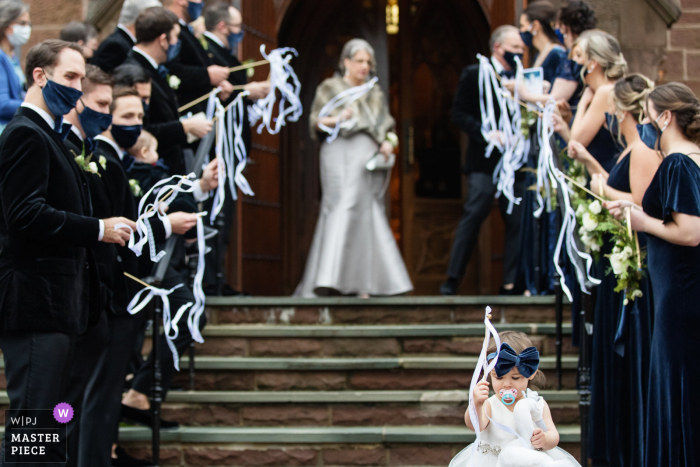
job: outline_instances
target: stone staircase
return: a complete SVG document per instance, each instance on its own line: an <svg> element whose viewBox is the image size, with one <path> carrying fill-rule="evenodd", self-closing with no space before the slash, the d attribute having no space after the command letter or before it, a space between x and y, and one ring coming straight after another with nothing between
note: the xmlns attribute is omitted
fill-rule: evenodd
<svg viewBox="0 0 700 467"><path fill-rule="evenodd" d="M579 457L578 396L575 390L577 355L570 345L570 310L565 309L563 373L564 390L556 392L554 302L552 297L405 297L378 299L337 298L305 300L286 298L211 298L207 301L209 324L203 334L206 342L196 348L195 391L171 391L163 408L163 418L180 421L181 429L162 432L161 466L446 466L452 457L475 438L464 424L470 378L483 342L483 306L492 306L493 322L498 330L516 330L528 333L542 353L541 366L548 378L548 387L541 392L549 404L561 435L561 447ZM150 457L150 430L124 426L119 433L124 445L136 456ZM188 360L183 357L176 382L189 389ZM0 404L7 404L7 396L1 394Z"/></svg>

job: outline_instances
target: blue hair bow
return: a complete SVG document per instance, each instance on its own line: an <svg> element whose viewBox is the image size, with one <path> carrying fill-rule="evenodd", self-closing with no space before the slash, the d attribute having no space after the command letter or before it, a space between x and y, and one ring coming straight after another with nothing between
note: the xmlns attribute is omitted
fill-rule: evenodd
<svg viewBox="0 0 700 467"><path fill-rule="evenodd" d="M512 370L515 366L523 377L528 378L534 374L538 369L540 358L536 347L532 347L526 348L523 352L518 355L508 343L502 343L497 362L495 368L496 374L499 378L505 375ZM490 353L487 358L489 361L495 357L497 353Z"/></svg>

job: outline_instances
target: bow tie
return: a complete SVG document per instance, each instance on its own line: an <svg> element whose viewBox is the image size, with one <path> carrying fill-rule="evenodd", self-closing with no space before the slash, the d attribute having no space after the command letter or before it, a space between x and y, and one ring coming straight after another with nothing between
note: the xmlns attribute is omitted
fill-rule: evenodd
<svg viewBox="0 0 700 467"><path fill-rule="evenodd" d="M521 375L528 378L534 374L538 369L540 358L536 347L532 347L526 348L523 352L518 355L508 343L503 343L501 348L495 368L496 374L499 378L505 375L513 368L517 368ZM487 360L490 360L497 355L493 353L488 355Z"/></svg>
<svg viewBox="0 0 700 467"><path fill-rule="evenodd" d="M510 71L504 70L499 73L499 74L502 78L506 78L511 79L515 78L515 74L514 71Z"/></svg>
<svg viewBox="0 0 700 467"><path fill-rule="evenodd" d="M63 122L63 117L61 116L55 120L54 130L61 136L62 140L66 140L67 137L71 130L72 124Z"/></svg>
<svg viewBox="0 0 700 467"><path fill-rule="evenodd" d="M169 74L169 70L165 65L161 64L160 66L159 64L157 71L161 77L161 78L166 79L168 74Z"/></svg>

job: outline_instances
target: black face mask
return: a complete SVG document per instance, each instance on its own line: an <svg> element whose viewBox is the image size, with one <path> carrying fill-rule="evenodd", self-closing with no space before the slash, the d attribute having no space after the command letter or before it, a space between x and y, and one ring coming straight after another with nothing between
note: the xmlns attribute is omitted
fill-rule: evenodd
<svg viewBox="0 0 700 467"><path fill-rule="evenodd" d="M504 54L504 59L506 62L510 67L513 72L517 71L517 63L515 59L516 56L521 63L522 63L523 57L525 55L521 54L507 51Z"/></svg>
<svg viewBox="0 0 700 467"><path fill-rule="evenodd" d="M116 143L123 149L129 149L135 145L142 131L142 125L132 125L130 126L113 124L111 128L111 133Z"/></svg>
<svg viewBox="0 0 700 467"><path fill-rule="evenodd" d="M572 76L574 76L578 81L582 81L581 74L582 68L583 70L583 65L571 59L569 61L569 65L571 70Z"/></svg>

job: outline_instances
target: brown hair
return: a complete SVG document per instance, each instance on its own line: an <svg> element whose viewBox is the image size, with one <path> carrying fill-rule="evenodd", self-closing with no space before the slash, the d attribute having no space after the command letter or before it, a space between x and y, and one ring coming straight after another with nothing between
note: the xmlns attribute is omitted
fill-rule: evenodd
<svg viewBox="0 0 700 467"><path fill-rule="evenodd" d="M516 331L503 331L498 334L502 344L506 343L512 347L515 352L519 354L527 348L534 346L529 337L524 333ZM545 386L546 382L546 378L543 372L538 369L535 373L533 378L529 381L528 386L530 389L539 390ZM494 340L492 338L487 351L487 355L496 352L496 345Z"/></svg>
<svg viewBox="0 0 700 467"><path fill-rule="evenodd" d="M34 69L39 68L46 70L52 70L58 63L60 53L65 49L71 49L77 51L82 56L83 52L81 47L75 43L68 42L56 39L49 39L33 46L29 51L26 57L25 71L27 88L31 87L34 83L33 73Z"/></svg>
<svg viewBox="0 0 700 467"><path fill-rule="evenodd" d="M84 94L90 93L96 85L106 85L112 87L114 86L114 81L112 77L95 65L87 64L86 67L86 76L81 80L82 90Z"/></svg>
<svg viewBox="0 0 700 467"><path fill-rule="evenodd" d="M611 94L615 107L620 110L629 112L635 119L637 123L641 122L644 118L644 106L647 98L654 88L654 82L642 74L634 73L618 80L615 84L613 93Z"/></svg>
<svg viewBox="0 0 700 467"><path fill-rule="evenodd" d="M134 88L122 86L118 86L113 89L112 97L113 99L110 108L110 113L113 113L116 108L116 104L118 99L125 97L136 97L140 100L141 99L139 94Z"/></svg>
<svg viewBox="0 0 700 467"><path fill-rule="evenodd" d="M700 145L700 103L697 98L689 87L681 83L676 82L672 82L667 84L656 87L649 95L647 101L647 113L648 111L648 102L651 101L659 114L665 111L670 111L675 115L677 124L680 129L686 138L695 143Z"/></svg>
<svg viewBox="0 0 700 467"><path fill-rule="evenodd" d="M553 24L556 18L557 11L549 1L545 0L539 0L530 4L523 12L527 17L530 22L538 21L542 28L542 32L553 42L559 44L559 40L554 30Z"/></svg>
<svg viewBox="0 0 700 467"><path fill-rule="evenodd" d="M147 148L151 146L155 142L158 140L148 131L142 130L137 141L132 148L127 151L136 158L139 158L141 149L145 147Z"/></svg>
<svg viewBox="0 0 700 467"><path fill-rule="evenodd" d="M559 22L566 26L572 34L579 36L582 32L595 28L597 23L594 10L585 1L579 0L572 0L567 5L562 7L559 12Z"/></svg>
<svg viewBox="0 0 700 467"><path fill-rule="evenodd" d="M164 34L169 38L170 33L179 21L177 15L171 11L160 7L152 7L144 10L137 18L135 22L135 35L138 43L150 43L154 41Z"/></svg>

